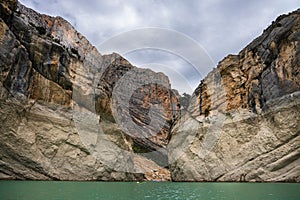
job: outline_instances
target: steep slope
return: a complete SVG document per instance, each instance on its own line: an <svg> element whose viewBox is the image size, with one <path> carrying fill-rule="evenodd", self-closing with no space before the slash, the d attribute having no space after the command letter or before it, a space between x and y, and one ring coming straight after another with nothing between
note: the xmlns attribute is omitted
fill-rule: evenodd
<svg viewBox="0 0 300 200"><path fill-rule="evenodd" d="M299 9L291 14L281 16L256 39L245 48L237 55L230 55L220 62L217 67L203 80L193 94L189 108L174 128L170 146L175 151L169 151L170 168L172 179L178 181L300 181L300 111L300 13Z"/></svg>
<svg viewBox="0 0 300 200"><path fill-rule="evenodd" d="M79 33L66 21L60 17L52 17L40 14L20 4L15 0L4 1L0 0L0 7L0 121L0 178L19 179L48 179L71 180L142 180L146 171L161 170L160 166L141 155L134 154L140 151L157 152L164 163L168 162L165 149L170 131L170 122L173 118L172 105L177 103L177 97L172 92L168 78L163 74L136 68L118 54L103 56L89 42L86 38ZM114 100L119 100L121 90L113 92L118 82L125 79L129 82L133 81L132 77L126 76L130 72L144 75L137 79L138 83L125 86L133 91L129 99L125 99L131 107L122 107L119 111L116 106L111 106ZM116 116L122 116L126 123L133 120L140 127L147 125L148 129L132 134L117 123ZM165 122L164 126L151 132L152 127L149 121L156 119ZM149 120L149 109L158 103L164 112L154 112ZM147 81L147 77L156 77L164 82L160 85ZM153 164L146 166L140 163L142 159ZM148 156L158 162L155 157Z"/></svg>

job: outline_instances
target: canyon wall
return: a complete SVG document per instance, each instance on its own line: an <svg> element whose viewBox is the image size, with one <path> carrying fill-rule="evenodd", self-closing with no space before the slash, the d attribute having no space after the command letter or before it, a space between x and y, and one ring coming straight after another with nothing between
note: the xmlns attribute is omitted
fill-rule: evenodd
<svg viewBox="0 0 300 200"><path fill-rule="evenodd" d="M237 55L230 55L223 59L218 65L199 85L192 96L190 105L172 131L172 138L170 142L170 148L175 150L169 152L169 157L171 176L174 181L300 181L300 111L300 9L289 14L278 17L263 33L246 47Z"/></svg>
<svg viewBox="0 0 300 200"><path fill-rule="evenodd" d="M176 95L172 95L169 79L164 74L134 67L125 59L115 53L108 55L101 55L93 45L83 36L74 29L67 21L60 17L52 17L40 14L22 5L15 0L4 1L0 0L0 96L0 178L8 179L71 180L144 180L146 175L151 178L153 171L165 171L158 164L167 163L166 145L170 134L170 123L173 119L172 106L178 101ZM132 120L140 127L148 126L147 128L133 133L116 122L116 116L121 116L125 125ZM132 83L124 86L130 89L125 99L121 99L122 88L114 93L114 88L121 79L125 83ZM152 131L154 125L149 122L150 117L164 122L161 127ZM117 108L121 104L117 102L112 107L113 101L123 101L129 105ZM151 152L157 152L162 161L157 161L155 157L151 157ZM150 77L161 80L161 84L151 83ZM159 105L160 109L152 110L152 116L148 114L154 105ZM160 179L169 179L167 175L154 177ZM148 159L140 152L150 152ZM138 76L137 79L127 73Z"/></svg>
<svg viewBox="0 0 300 200"><path fill-rule="evenodd" d="M148 69L140 69L132 65L124 58L116 53L101 55L96 48L64 19L40 14L22 5L15 0L0 0L0 169L0 179L69 180L170 180L169 168L173 181L300 181L300 135L300 45L300 10L281 16L266 29L263 34L252 42L237 55L229 55L199 84L191 98L189 107L179 110L178 93L172 89L168 77L161 73L156 73Z"/></svg>

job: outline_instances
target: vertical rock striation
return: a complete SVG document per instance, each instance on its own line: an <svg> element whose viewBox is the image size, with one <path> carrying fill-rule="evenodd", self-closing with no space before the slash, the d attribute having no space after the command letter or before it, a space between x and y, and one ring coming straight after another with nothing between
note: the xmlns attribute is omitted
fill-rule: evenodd
<svg viewBox="0 0 300 200"><path fill-rule="evenodd" d="M60 17L52 17L40 14L22 5L15 0L4 1L0 0L0 123L0 178L16 179L85 180L140 180L144 179L145 170L162 170L161 167L141 155L134 154L135 145L155 152L159 147L165 149L170 132L170 125L168 124L150 136L137 140L139 135L128 134L120 125L116 123L111 104L115 85L125 74L134 70L139 70L143 72L145 77L150 74L155 77L162 78L166 83L167 87L151 84L142 86L134 92L130 100L130 115L126 116L126 120L134 120L140 126L149 123L149 108L159 102L165 111L163 116L159 112L156 117L167 122L171 120L173 116L170 112L173 102L177 103L177 98L170 98L171 89L168 78L160 73L155 73L149 70L141 70L131 65L128 61L117 54L102 56L88 40L74 29L67 21ZM151 163L150 167L144 166L141 159Z"/></svg>
<svg viewBox="0 0 300 200"><path fill-rule="evenodd" d="M300 42L300 9L289 14L281 16L266 29L263 34L252 42L237 55L230 55L225 58L218 65L200 84L193 94L189 108L185 115L173 130L173 136L170 143L172 147L180 149L180 151L170 151L170 166L172 179L178 181L300 181L300 148L300 113Z"/></svg>
<svg viewBox="0 0 300 200"><path fill-rule="evenodd" d="M16 0L0 1L0 178L12 179L65 180L168 180L170 176L167 169L161 168L169 162L172 180L180 181L300 181L299 154L300 134L300 66L300 10L281 16L259 37L252 42L237 55L229 55L201 82L191 98L189 108L181 111L181 117L177 119L178 94L171 88L168 78L163 74L133 66L118 54L102 55L79 33L64 19L40 14L20 4Z"/></svg>

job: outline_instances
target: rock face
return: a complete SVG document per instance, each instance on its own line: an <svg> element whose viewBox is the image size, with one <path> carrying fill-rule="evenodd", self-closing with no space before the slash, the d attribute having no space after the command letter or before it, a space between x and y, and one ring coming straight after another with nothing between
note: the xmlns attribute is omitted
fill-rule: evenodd
<svg viewBox="0 0 300 200"><path fill-rule="evenodd" d="M281 16L256 39L245 48L237 55L230 55L220 62L217 67L203 80L193 94L189 108L173 129L173 135L169 145L176 151L170 151L169 156L171 176L174 181L300 181L300 68L300 9L289 14Z"/></svg>
<svg viewBox="0 0 300 200"><path fill-rule="evenodd" d="M133 66L126 60L117 54L103 56L79 33L64 19L40 14L20 4L15 0L4 1L0 0L0 119L0 178L17 179L100 180L144 180L146 171L148 177L155 172L164 170L154 162L141 155L134 154L146 149L150 152L162 149L158 155L167 156L165 149L170 133L170 123L173 118L172 105L178 102L176 95L172 95L169 80L165 75L147 70L142 70ZM125 85L131 91L130 96L122 99L120 81L130 83L133 79L128 74L139 75L139 85ZM133 121L139 128L147 125L147 129L131 134L126 127L127 121ZM152 131L151 120L165 122L161 128ZM151 77L162 80L161 84L151 82L147 77ZM125 128L121 126L116 116L122 115ZM150 107L160 104L160 109L150 112ZM151 167L142 165L141 159L151 163ZM121 105L118 109L119 101L126 102L127 107ZM169 179L166 175L162 179ZM115 91L115 86L120 89Z"/></svg>
<svg viewBox="0 0 300 200"><path fill-rule="evenodd" d="M172 180L178 181L300 181L300 113L300 10L280 17L256 39L237 55L229 55L201 82L190 100L183 98L183 102L191 102L187 110L181 110L181 117L178 119L178 94L171 88L168 78L163 74L133 66L118 54L102 55L79 33L64 19L40 14L19 4L16 0L0 1L0 179L76 180L170 180L170 173L166 168L160 167L169 164Z"/></svg>

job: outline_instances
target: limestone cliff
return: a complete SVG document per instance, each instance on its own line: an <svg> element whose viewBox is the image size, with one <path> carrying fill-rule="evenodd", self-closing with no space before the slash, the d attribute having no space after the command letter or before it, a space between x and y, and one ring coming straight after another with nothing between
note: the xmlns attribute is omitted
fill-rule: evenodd
<svg viewBox="0 0 300 200"><path fill-rule="evenodd" d="M187 110L181 110L181 117L177 117L178 94L170 86L168 78L163 74L135 67L118 54L102 55L79 33L64 19L40 14L20 4L15 0L0 0L0 179L76 180L169 180L170 174L164 167L168 161L173 181L300 181L300 152L299 148L300 142L300 45L300 10L280 17L256 39L238 54L226 57L200 84L189 101L190 105Z"/></svg>
<svg viewBox="0 0 300 200"><path fill-rule="evenodd" d="M230 55L220 62L217 67L202 81L192 96L190 106L172 131L173 135L169 147L177 149L169 154L171 177L175 181L300 181L300 86L300 9L289 14L281 16L256 39L252 42L237 55Z"/></svg>
<svg viewBox="0 0 300 200"><path fill-rule="evenodd" d="M177 97L173 95L168 78L162 74L134 67L128 61L117 54L102 56L88 40L74 29L69 23L60 17L52 17L40 14L20 4L15 0L0 0L0 113L0 178L17 179L47 179L72 180L143 180L145 172L151 179L151 172L165 171L154 162L140 154L134 154L141 151L154 152L158 149L163 149L159 153L167 163L165 148L168 141L170 130L170 122L173 118L172 105L177 103ZM128 83L137 80L140 87L125 85L133 91L128 100L129 107L116 108L110 105L121 95L113 89L125 76ZM118 115L123 116L123 120L133 121L140 127L147 125L149 128L132 134L115 122ZM165 122L161 128L151 132L151 120L157 120ZM154 112L150 120L149 109L158 103L164 112ZM156 78L164 82L160 84L148 82L148 77ZM140 75L139 79L134 79L126 74L130 72ZM167 179L169 177L156 175L155 179ZM155 157L148 156L155 161Z"/></svg>

